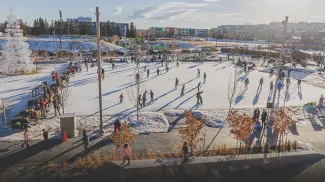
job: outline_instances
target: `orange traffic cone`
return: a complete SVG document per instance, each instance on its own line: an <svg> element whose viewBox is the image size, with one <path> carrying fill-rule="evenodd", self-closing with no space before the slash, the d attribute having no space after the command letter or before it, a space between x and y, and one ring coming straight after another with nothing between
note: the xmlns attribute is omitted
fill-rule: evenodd
<svg viewBox="0 0 325 182"><path fill-rule="evenodd" d="M64 130L63 141L67 141L68 139L67 135L66 130Z"/></svg>

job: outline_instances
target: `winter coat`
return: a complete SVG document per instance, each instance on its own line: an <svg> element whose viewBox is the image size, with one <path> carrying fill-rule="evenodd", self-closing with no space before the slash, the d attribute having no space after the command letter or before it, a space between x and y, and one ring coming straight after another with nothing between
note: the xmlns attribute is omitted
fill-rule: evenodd
<svg viewBox="0 0 325 182"><path fill-rule="evenodd" d="M125 97L121 94L119 98L122 99Z"/></svg>
<svg viewBox="0 0 325 182"><path fill-rule="evenodd" d="M268 113L264 112L262 114L261 120L262 118L262 121L265 121L267 117L267 114Z"/></svg>
<svg viewBox="0 0 325 182"><path fill-rule="evenodd" d="M83 141L84 145L88 146L89 144L89 139L87 135L88 134L83 134Z"/></svg>
<svg viewBox="0 0 325 182"><path fill-rule="evenodd" d="M124 148L121 153L122 153L123 157L130 157L131 155L131 148L129 147L125 148Z"/></svg>
<svg viewBox="0 0 325 182"><path fill-rule="evenodd" d="M187 146L183 146L182 151L184 154L188 154L188 147Z"/></svg>

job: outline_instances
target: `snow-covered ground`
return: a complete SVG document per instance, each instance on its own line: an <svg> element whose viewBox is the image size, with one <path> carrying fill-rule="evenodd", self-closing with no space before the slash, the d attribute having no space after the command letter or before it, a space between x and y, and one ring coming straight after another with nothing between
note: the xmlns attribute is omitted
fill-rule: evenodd
<svg viewBox="0 0 325 182"><path fill-rule="evenodd" d="M92 51L97 50L97 46L96 39L93 37L79 36L65 36L63 37L62 38L62 50L75 52L84 51ZM26 41L29 45L29 49L33 51L46 50L53 52L55 52L60 49L59 37L49 36L42 36L38 37L26 38ZM101 47L103 51L110 51L115 50L122 51L125 49L124 48L107 42L101 41ZM2 49L1 44L1 43L5 41L6 40L0 40L0 50Z"/></svg>
<svg viewBox="0 0 325 182"><path fill-rule="evenodd" d="M112 70L110 63L104 63L103 67L105 70L105 78L102 82L104 125L106 135L112 132L112 123L117 119L126 120L134 126L136 133L166 132L171 127L164 113L181 113L186 109L191 110L201 115L206 115L206 125L213 127L220 127L225 120L229 103L228 102L228 86L230 75L234 73L236 67L229 62L219 63L212 62L203 64L191 63L180 63L180 67L176 67L174 62L169 64L170 69L167 73L164 66L154 63L141 63L140 68L142 79L142 89L140 95L142 95L145 90L154 92L154 102L150 104L150 94L147 95L147 105L141 109L140 116L140 122L136 122L136 110L132 104L130 99L132 90L136 87L135 79L136 69L134 64L116 64L117 70ZM99 122L97 69L94 66L87 72L85 68L70 79L71 97L69 106L65 109L66 113L77 113L78 128L90 130L94 131L98 130ZM238 84L238 90L235 96L234 107L251 115L254 108L257 107L264 108L270 96L269 84L271 80L275 81L275 76L270 77L269 74L257 71L253 71L246 76L244 72L240 74ZM50 79L50 73L55 67L50 67L43 70L40 74L29 76L1 77L0 96L6 96L11 109L10 114L12 115L16 114L25 107L27 102L31 97L31 89L40 84L46 79ZM290 99L286 102L286 106L301 106L307 102L318 101L320 95L325 93L323 89L312 85L303 83L301 92L297 91L296 82L292 82L290 93ZM59 125L59 118L50 116L50 119L41 120L36 123L32 123L31 132L33 136L41 137L41 130L46 129L50 131L52 135L56 135L60 132ZM197 86L200 81L202 84L201 91L203 91L203 105L196 105L196 101ZM9 140L17 137L21 139L21 134L14 134L1 139ZM246 92L244 89L244 81L248 76L250 83ZM257 89L261 78L265 79L261 91ZM145 64L150 70L150 75L147 79L144 69ZM124 93L124 103L119 104L119 94ZM299 118L302 112L301 107L296 107L296 114ZM175 77L181 79L177 90L175 88ZM180 97L181 88L185 83L185 95ZM207 75L207 81L203 84L203 75L204 71ZM201 77L197 79L197 69L201 70ZM158 67L161 71L159 76L155 73ZM283 93L279 100L283 104Z"/></svg>

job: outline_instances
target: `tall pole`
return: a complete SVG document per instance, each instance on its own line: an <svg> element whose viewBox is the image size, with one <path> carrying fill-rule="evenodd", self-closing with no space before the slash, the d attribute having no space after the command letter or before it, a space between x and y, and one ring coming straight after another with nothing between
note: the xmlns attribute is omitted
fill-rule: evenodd
<svg viewBox="0 0 325 182"><path fill-rule="evenodd" d="M62 12L60 9L59 13L60 17L60 57L62 53L62 32L63 34L62 29L62 22L63 24L62 16Z"/></svg>
<svg viewBox="0 0 325 182"><path fill-rule="evenodd" d="M101 79L101 56L100 39L100 28L99 15L100 15L99 11L99 7L96 7L96 21L97 39L97 51L98 69L98 79L99 97L99 104L100 122L100 133L103 134L103 126L102 109L102 96Z"/></svg>
<svg viewBox="0 0 325 182"><path fill-rule="evenodd" d="M284 24L283 39L281 47L280 58L278 60L276 80L274 87L274 91L272 101L272 106L270 116L272 117L275 107L275 100L277 91L277 87L279 82L279 78L281 66L281 60L284 60L284 58L282 54L284 53L284 45L286 41L287 31L288 20L289 18L287 15L284 22Z"/></svg>

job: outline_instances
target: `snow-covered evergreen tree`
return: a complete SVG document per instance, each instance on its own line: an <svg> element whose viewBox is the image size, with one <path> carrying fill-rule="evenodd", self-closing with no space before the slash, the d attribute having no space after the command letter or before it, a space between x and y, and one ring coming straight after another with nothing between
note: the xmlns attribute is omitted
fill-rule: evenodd
<svg viewBox="0 0 325 182"><path fill-rule="evenodd" d="M10 12L7 18L7 23L5 31L5 36L7 41L2 44L3 50L1 51L0 62L0 73L5 74L15 75L23 73L31 73L35 68L33 64L33 60L30 56L32 52L27 48L29 47L28 43L24 42L23 31L20 27L20 22L17 18L13 13L12 9L10 9Z"/></svg>

